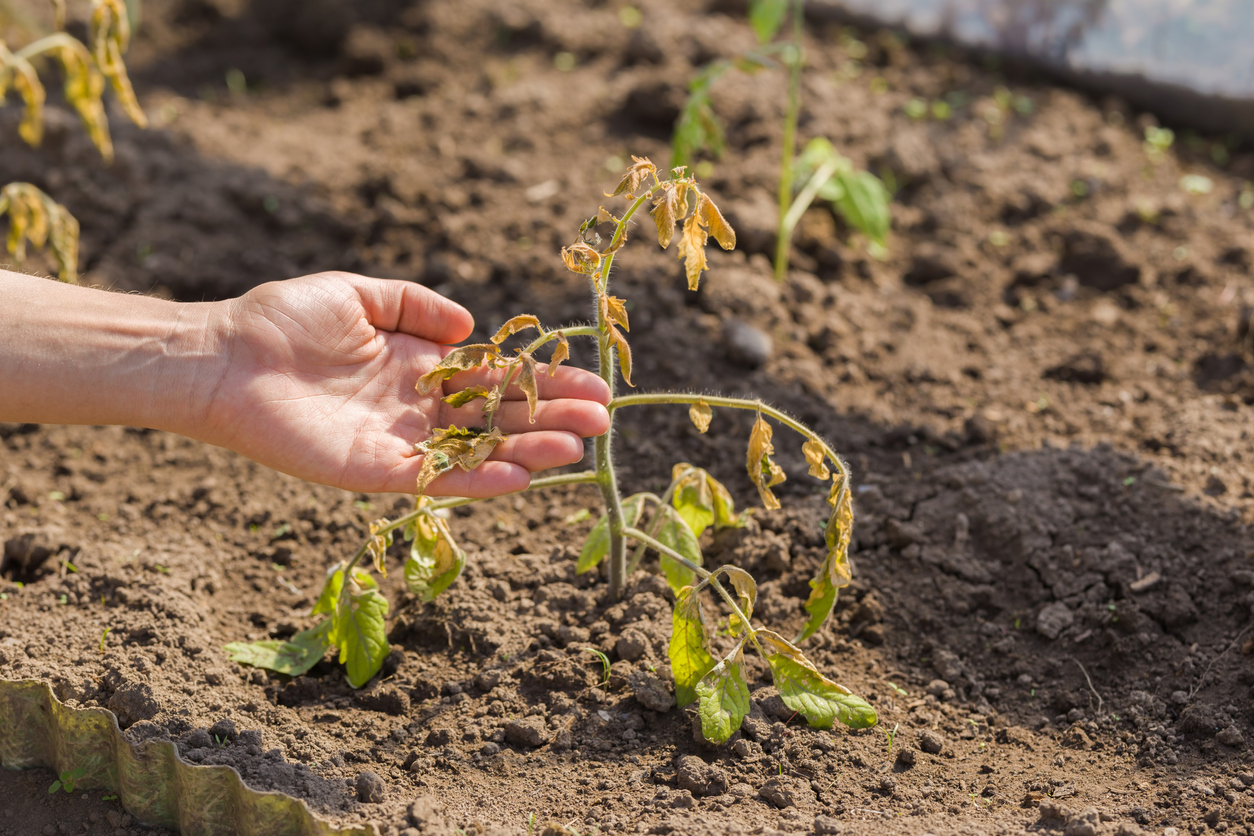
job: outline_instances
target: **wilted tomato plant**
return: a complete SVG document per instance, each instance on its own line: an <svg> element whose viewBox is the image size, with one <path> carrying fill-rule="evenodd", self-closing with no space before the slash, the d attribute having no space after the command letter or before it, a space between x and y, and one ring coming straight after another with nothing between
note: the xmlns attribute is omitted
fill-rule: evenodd
<svg viewBox="0 0 1254 836"><path fill-rule="evenodd" d="M765 657L784 702L817 727L828 728L837 720L859 729L876 723L872 706L822 675L796 644L812 636L831 614L840 588L850 583L849 544L853 522L849 470L827 443L800 422L761 401L680 393L642 393L611 398L611 429L595 439L595 469L533 480L529 490L575 483L595 483L600 489L605 510L583 546L576 569L587 573L607 561L609 601L622 597L628 577L649 553L657 553L660 568L675 596L669 652L678 704L698 703L704 737L725 743L749 712L749 689L743 671L743 652L753 650ZM433 479L456 466L469 471L482 463L505 437L494 423L507 387L515 383L525 394L533 417L537 401L537 351L549 350L548 374L570 357L569 340L579 337L596 341L600 374L614 393L619 375L633 387L627 303L610 292L613 261L626 242L631 219L647 206L663 249L675 241L691 290L696 290L707 265L705 249L710 236L726 250L735 247L735 234L707 192L680 166L664 178L651 161L635 158L613 194L629 201L621 216L604 208L582 225L578 241L560 252L566 268L587 277L597 313L595 324L546 329L535 315L519 315L506 322L489 342L459 347L416 379L419 391L431 392L459 372L485 367L504 371L500 384L490 389L477 385L444 397L454 408L481 401L481 426L442 428L419 446L423 453L414 511L370 524L370 536L350 561L332 566L313 612L323 620L289 640L228 645L233 660L293 675L303 674L334 647L352 685L360 688L379 670L389 650L384 631L388 604L367 564L383 574L385 549L398 533L411 543L404 570L409 590L428 602L455 581L467 559L438 510L475 501L461 498L432 499L422 495ZM612 454L612 418L622 408L666 404L686 406L698 431L708 431L716 408L747 409L757 414L747 445L747 471L767 509L781 506L772 490L786 475L774 460L774 423L800 434L810 476L830 482L830 517L824 532L828 551L804 605L809 617L793 642L753 622L758 586L748 572L734 565L706 568L698 539L706 529L743 526L745 513L737 514L730 492L704 469L687 463L674 464L670 486L662 493L620 494ZM718 621L719 632L734 639L730 651L716 654L709 621ZM511 353L501 347L512 335L534 331L537 336ZM613 224L613 233L603 247L595 226ZM726 615L713 618L711 604L720 601Z"/></svg>

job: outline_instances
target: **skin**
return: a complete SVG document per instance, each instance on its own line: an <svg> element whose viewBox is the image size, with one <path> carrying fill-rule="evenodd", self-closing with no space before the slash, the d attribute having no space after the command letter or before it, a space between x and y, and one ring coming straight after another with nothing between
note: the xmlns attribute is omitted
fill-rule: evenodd
<svg viewBox="0 0 1254 836"><path fill-rule="evenodd" d="M342 273L325 273L260 285L237 299L202 303L181 303L61 284L45 279L0 270L0 421L73 424L123 424L171 431L235 451L281 472L352 491L412 493L423 456L413 448L439 426L479 424L475 406L454 410L440 400L441 394L419 395L413 384L474 329L473 317L464 308L419 285ZM554 377L538 374L540 402L534 423L529 423L523 393L511 386L497 421L508 438L473 472L454 470L436 479L427 494L486 497L525 489L533 472L574 463L583 458L582 436L600 435L608 428L608 386L593 372L562 366ZM499 384L502 371L462 372L444 384L445 395L473 385Z"/></svg>

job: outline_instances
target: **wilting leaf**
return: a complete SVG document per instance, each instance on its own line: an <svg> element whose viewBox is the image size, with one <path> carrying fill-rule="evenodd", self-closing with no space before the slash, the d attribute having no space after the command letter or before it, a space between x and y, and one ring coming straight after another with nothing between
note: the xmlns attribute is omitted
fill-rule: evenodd
<svg viewBox="0 0 1254 836"><path fill-rule="evenodd" d="M712 418L712 408L702 400L699 400L690 406L689 417L700 433L704 434L708 431Z"/></svg>
<svg viewBox="0 0 1254 836"><path fill-rule="evenodd" d="M77 283L77 258L79 227L77 222L64 207L52 200L48 195L29 183L13 182L0 189L0 215L7 212L10 217L10 228L6 243L15 263L20 265L25 258L25 246L27 241L38 247L48 244L59 265L59 278L68 283Z"/></svg>
<svg viewBox="0 0 1254 836"><path fill-rule="evenodd" d="M733 654L713 667L696 686L696 692L700 700L698 713L701 719L703 737L710 742L721 745L727 741L740 727L750 708L750 693L743 674L741 648L737 647Z"/></svg>
<svg viewBox="0 0 1254 836"><path fill-rule="evenodd" d="M685 271L690 292L698 290L701 272L708 269L705 252L705 247L708 237L700 212L695 212L685 221L677 248L679 258L685 260Z"/></svg>
<svg viewBox="0 0 1254 836"><path fill-rule="evenodd" d="M630 331L626 301L617 297L609 296L602 294L599 299L602 317L607 321L619 325L626 331Z"/></svg>
<svg viewBox="0 0 1254 836"><path fill-rule="evenodd" d="M92 141L107 162L113 159L113 149L102 97L106 80L97 70L92 56L82 44L73 39L68 39L63 45L49 52L61 62L63 70L65 99L76 109Z"/></svg>
<svg viewBox="0 0 1254 836"><path fill-rule="evenodd" d="M293 677L303 675L322 659L330 645L329 636L332 624L331 619L325 619L313 628L297 633L289 641L273 640L263 640L251 643L231 643L224 646L231 660L243 664L268 669Z"/></svg>
<svg viewBox="0 0 1254 836"><path fill-rule="evenodd" d="M712 494L715 514L714 523L716 529L729 528L740 528L745 525L748 515L747 510L739 514L735 512L734 500L726 487L707 472L706 479Z"/></svg>
<svg viewBox="0 0 1254 836"><path fill-rule="evenodd" d="M753 0L750 6L749 15L750 25L758 39L759 43L767 43L775 37L783 22L791 1L795 3L799 0Z"/></svg>
<svg viewBox="0 0 1254 836"><path fill-rule="evenodd" d="M130 35L130 20L124 0L95 0L90 26L90 36L95 60L101 71L109 80L120 103L130 119L138 126L146 127L147 120L135 97L122 57L128 46Z"/></svg>
<svg viewBox="0 0 1254 836"><path fill-rule="evenodd" d="M675 684L676 701L681 708L697 700L697 685L716 664L709 652L709 639L702 616L700 599L691 586L686 586L677 591L672 620L672 632L668 652Z"/></svg>
<svg viewBox="0 0 1254 836"><path fill-rule="evenodd" d="M481 398L486 399L490 394L490 390L482 386L473 386L442 398L443 402L455 408L459 408L477 399Z"/></svg>
<svg viewBox="0 0 1254 836"><path fill-rule="evenodd" d="M841 480L833 483L829 500L833 510L825 530L825 536L828 552L815 578L810 581L811 592L804 606L810 616L796 641L801 641L813 635L827 619L835 605L839 590L851 583L851 570L848 557L853 521L851 493L848 489L847 480Z"/></svg>
<svg viewBox="0 0 1254 836"><path fill-rule="evenodd" d="M622 194L634 194L645 180L656 173L656 167L649 159L632 156L633 164L628 168L620 182L611 196L616 196Z"/></svg>
<svg viewBox="0 0 1254 836"><path fill-rule="evenodd" d="M500 361L500 354L497 345L490 344L474 344L460 347L453 350L432 369L420 377L416 385L416 390L423 394L428 394L445 380L462 371L478 368L487 360L491 366Z"/></svg>
<svg viewBox="0 0 1254 836"><path fill-rule="evenodd" d="M565 335L559 335L558 343L554 348L548 364L548 373L551 378L555 375L560 364L570 357L570 348L569 343Z"/></svg>
<svg viewBox="0 0 1254 836"><path fill-rule="evenodd" d="M608 335L611 346L617 350L620 367L624 380L628 386L635 386L631 381L632 356L631 350L625 338L614 326L610 325L608 329Z"/></svg>
<svg viewBox="0 0 1254 836"><path fill-rule="evenodd" d="M672 478L671 501L672 505L689 526L698 539L706 528L714 522L715 516L711 492L706 471L681 462L673 467Z"/></svg>
<svg viewBox="0 0 1254 836"><path fill-rule="evenodd" d="M786 474L771 458L774 452L771 427L759 413L752 429L748 447L747 460L748 474L758 490L765 507L771 510L779 509L781 505L770 488L786 480Z"/></svg>
<svg viewBox="0 0 1254 836"><path fill-rule="evenodd" d="M446 521L429 513L425 513L418 516L411 525L412 540L411 553L404 567L406 581L408 590L425 602L431 601L455 581L464 567L466 558L464 551L458 547L452 537Z"/></svg>
<svg viewBox="0 0 1254 836"><path fill-rule="evenodd" d="M602 252L602 256L614 254L626 244L628 237L627 229L624 225L622 229L618 230L610 242Z"/></svg>
<svg viewBox="0 0 1254 836"><path fill-rule="evenodd" d="M334 630L340 648L339 662L346 665L347 679L353 688L361 688L381 669L383 661L390 649L386 636L385 621L389 603L377 589L361 590L352 584L342 593L336 610Z"/></svg>
<svg viewBox="0 0 1254 836"><path fill-rule="evenodd" d="M377 533L384 528L388 522L385 518L369 524L369 531L370 535L367 544L367 551L372 560L375 569L381 576L386 577L386 569L385 558L391 535L382 535Z"/></svg>
<svg viewBox="0 0 1254 836"><path fill-rule="evenodd" d="M739 598L739 604L746 618L751 619L757 596L757 584L749 573L735 566L727 566L722 569L735 590ZM733 633L738 634L749 625L739 625L739 617L734 613L731 617L731 628Z"/></svg>
<svg viewBox="0 0 1254 836"><path fill-rule="evenodd" d="M11 82L24 103L23 117L18 128L20 137L31 146L38 146L42 140L44 123L43 118L43 109L46 96L46 92L33 65L27 60L5 51L7 65L0 74L0 93L5 93L6 82Z"/></svg>
<svg viewBox="0 0 1254 836"><path fill-rule="evenodd" d="M812 726L822 729L830 729L836 719L854 729L872 727L877 721L876 713L870 705L843 687L821 675L813 664L793 645L770 631L758 630L757 635L767 655L774 682L785 704L790 708L802 714Z"/></svg>
<svg viewBox="0 0 1254 836"><path fill-rule="evenodd" d="M885 243L891 224L889 205L891 196L881 180L869 172L861 170L843 172L837 176L844 193L833 204L847 223L881 245Z"/></svg>
<svg viewBox="0 0 1254 836"><path fill-rule="evenodd" d="M675 186L676 192L675 207L674 212L676 220L681 220L687 216L688 210L688 201L687 197L691 185L686 181L678 181ZM674 169L674 176L677 178L682 176L682 172L687 166L681 166Z"/></svg>
<svg viewBox="0 0 1254 836"><path fill-rule="evenodd" d="M617 223L618 219L603 206L598 208L597 223Z"/></svg>
<svg viewBox="0 0 1254 836"><path fill-rule="evenodd" d="M581 574L594 568L609 554L610 542L608 515L602 515L591 531L581 551L576 568L577 573ZM643 509L645 498L644 494L636 494L622 499L623 523L625 527L634 527L638 521Z"/></svg>
<svg viewBox="0 0 1254 836"><path fill-rule="evenodd" d="M826 481L831 475L830 471L826 465L826 455L824 445L816 438L810 438L803 445L803 454L809 467L809 475Z"/></svg>
<svg viewBox="0 0 1254 836"><path fill-rule="evenodd" d="M582 274L593 274L600 268L601 260L601 254L593 247L583 243L577 243L567 247L563 247L561 251L562 260L568 270Z"/></svg>
<svg viewBox="0 0 1254 836"><path fill-rule="evenodd" d="M311 615L333 614L342 588L344 563L340 562L332 566L327 570L323 588L314 606L311 611ZM359 567L354 567L352 574L354 580L362 589L377 588L377 581L366 571Z"/></svg>
<svg viewBox="0 0 1254 836"><path fill-rule="evenodd" d="M659 244L664 250L668 247L674 235L675 226L677 219L678 195L675 186L667 185L656 195L654 206L650 213L656 225Z"/></svg>
<svg viewBox="0 0 1254 836"><path fill-rule="evenodd" d="M535 423L535 416L538 403L538 390L536 376L536 363L530 354L521 354L518 360L518 371L517 386L524 392L528 405L530 423Z"/></svg>
<svg viewBox="0 0 1254 836"><path fill-rule="evenodd" d="M528 328L533 328L540 330L540 321L533 315L526 314L513 317L505 323L491 339L492 343L499 345L512 335Z"/></svg>
<svg viewBox="0 0 1254 836"><path fill-rule="evenodd" d="M709 232L724 250L732 250L736 245L736 237L734 231L724 218L715 204L703 193L697 210Z"/></svg>
<svg viewBox="0 0 1254 836"><path fill-rule="evenodd" d="M492 451L505 437L497 427L488 432L452 426L445 429L436 429L428 440L417 446L425 454L417 480L416 494L421 495L435 478L457 466L468 472L476 468L485 461Z"/></svg>
<svg viewBox="0 0 1254 836"><path fill-rule="evenodd" d="M654 527L654 535L658 542L671 549L698 566L702 565L703 561L698 541L690 526L672 505L660 505L657 511L659 518ZM694 576L693 570L664 554L660 554L660 566L673 592L693 582Z"/></svg>

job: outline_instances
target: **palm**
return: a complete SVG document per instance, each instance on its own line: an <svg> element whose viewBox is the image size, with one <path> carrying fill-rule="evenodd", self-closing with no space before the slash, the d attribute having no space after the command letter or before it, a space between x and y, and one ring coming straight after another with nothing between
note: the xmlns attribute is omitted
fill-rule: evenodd
<svg viewBox="0 0 1254 836"><path fill-rule="evenodd" d="M413 492L421 457L414 448L438 426L475 423L474 409L452 410L436 395L417 394L413 383L448 351L441 344L463 339L473 327L468 312L419 286L336 275L322 275L261 286L232 303L228 369L219 386L215 412L222 444L284 472L351 490ZM484 465L470 475L456 470L433 483L431 494L491 495L525 488L530 471L571 463L583 454L578 435L603 432L606 386L587 372L565 369L550 382L536 425L528 424L510 404L501 413L502 430L513 434ZM449 392L465 385L452 381Z"/></svg>

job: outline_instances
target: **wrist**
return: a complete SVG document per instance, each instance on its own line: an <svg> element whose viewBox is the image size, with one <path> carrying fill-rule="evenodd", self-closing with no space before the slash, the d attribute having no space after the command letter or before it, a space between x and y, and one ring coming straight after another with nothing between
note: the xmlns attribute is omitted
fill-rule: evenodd
<svg viewBox="0 0 1254 836"><path fill-rule="evenodd" d="M221 421L217 407L230 362L231 317L229 301L197 303L173 303L166 332L161 343L162 361L150 404L148 426L211 442L218 436Z"/></svg>

